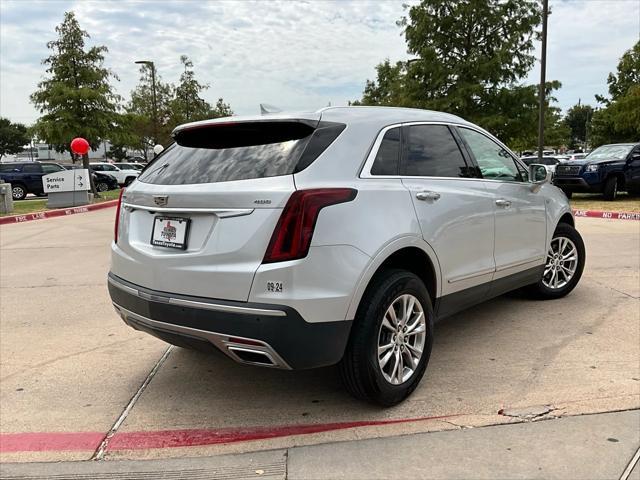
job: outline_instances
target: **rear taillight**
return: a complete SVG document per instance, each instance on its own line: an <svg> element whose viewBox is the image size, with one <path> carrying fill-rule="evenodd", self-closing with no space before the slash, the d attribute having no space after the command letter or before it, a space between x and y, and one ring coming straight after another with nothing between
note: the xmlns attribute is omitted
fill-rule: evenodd
<svg viewBox="0 0 640 480"><path fill-rule="evenodd" d="M118 241L118 235L120 218L122 199L123 193L124 195L125 190L126 189L122 188L119 195L116 211L116 215L114 227L114 240L116 244Z"/></svg>
<svg viewBox="0 0 640 480"><path fill-rule="evenodd" d="M270 263L304 258L308 252L318 215L321 209L328 206L352 201L356 196L358 190L347 188L324 188L295 191L290 197L280 217L272 236L264 258L263 263Z"/></svg>

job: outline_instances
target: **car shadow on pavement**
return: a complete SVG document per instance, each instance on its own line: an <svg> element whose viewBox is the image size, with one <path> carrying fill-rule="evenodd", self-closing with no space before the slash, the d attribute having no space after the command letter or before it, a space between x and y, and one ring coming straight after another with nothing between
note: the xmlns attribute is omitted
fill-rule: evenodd
<svg viewBox="0 0 640 480"><path fill-rule="evenodd" d="M532 310L527 299L503 296L450 318L436 326L434 349L427 373L413 395L400 405L386 409L359 401L349 396L342 387L337 366L303 371L286 371L238 364L222 355L213 355L174 347L170 355L141 398L127 423L127 430L147 430L152 425L158 429L216 428L344 422L428 417L478 411L478 383L486 382L484 388L490 394L494 393L487 375L500 375L490 370L505 360L499 350L504 344L499 338L505 329L520 329L519 323L529 321L517 313L521 309Z"/></svg>

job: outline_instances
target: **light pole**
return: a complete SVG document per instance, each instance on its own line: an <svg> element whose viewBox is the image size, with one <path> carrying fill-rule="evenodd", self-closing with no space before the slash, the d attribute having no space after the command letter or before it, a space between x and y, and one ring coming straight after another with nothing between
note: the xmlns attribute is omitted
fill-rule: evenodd
<svg viewBox="0 0 640 480"><path fill-rule="evenodd" d="M136 64L141 64L149 66L151 68L152 82L152 97L154 117L153 119L154 127L154 145L158 143L158 114L157 109L156 90L155 69L155 65L153 61L145 60L135 61Z"/></svg>
<svg viewBox="0 0 640 480"><path fill-rule="evenodd" d="M539 118L538 133L539 137L538 142L538 162L542 163L544 145L545 95L546 71L547 28L548 8L548 0L543 0L543 10L542 41L541 64L541 70L539 92Z"/></svg>

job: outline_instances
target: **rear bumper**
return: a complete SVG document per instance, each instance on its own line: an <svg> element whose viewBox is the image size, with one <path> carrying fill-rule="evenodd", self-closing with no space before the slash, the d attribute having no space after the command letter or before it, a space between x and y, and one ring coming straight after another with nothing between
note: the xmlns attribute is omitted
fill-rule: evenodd
<svg viewBox="0 0 640 480"><path fill-rule="evenodd" d="M108 279L109 292L115 308L126 323L135 329L143 331L174 344L217 349L237 362L288 369L305 369L335 364L342 358L351 328L352 321L341 321L310 323L305 321L296 310L287 306L219 300L165 293L147 289L128 282L110 273Z"/></svg>

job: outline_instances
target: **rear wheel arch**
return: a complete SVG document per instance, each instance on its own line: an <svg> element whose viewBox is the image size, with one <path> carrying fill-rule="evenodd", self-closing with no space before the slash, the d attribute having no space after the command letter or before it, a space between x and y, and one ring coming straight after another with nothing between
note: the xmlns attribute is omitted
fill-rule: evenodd
<svg viewBox="0 0 640 480"><path fill-rule="evenodd" d="M421 248L413 238L399 240L378 254L370 264L369 268L364 274L360 282L348 311L348 318L354 318L362 300L366 296L366 292L376 283L384 271L395 270L405 270L413 273L422 280L429 294L432 303L435 304L438 293L440 278L440 272L435 253L427 248ZM429 245L421 241L427 247Z"/></svg>

